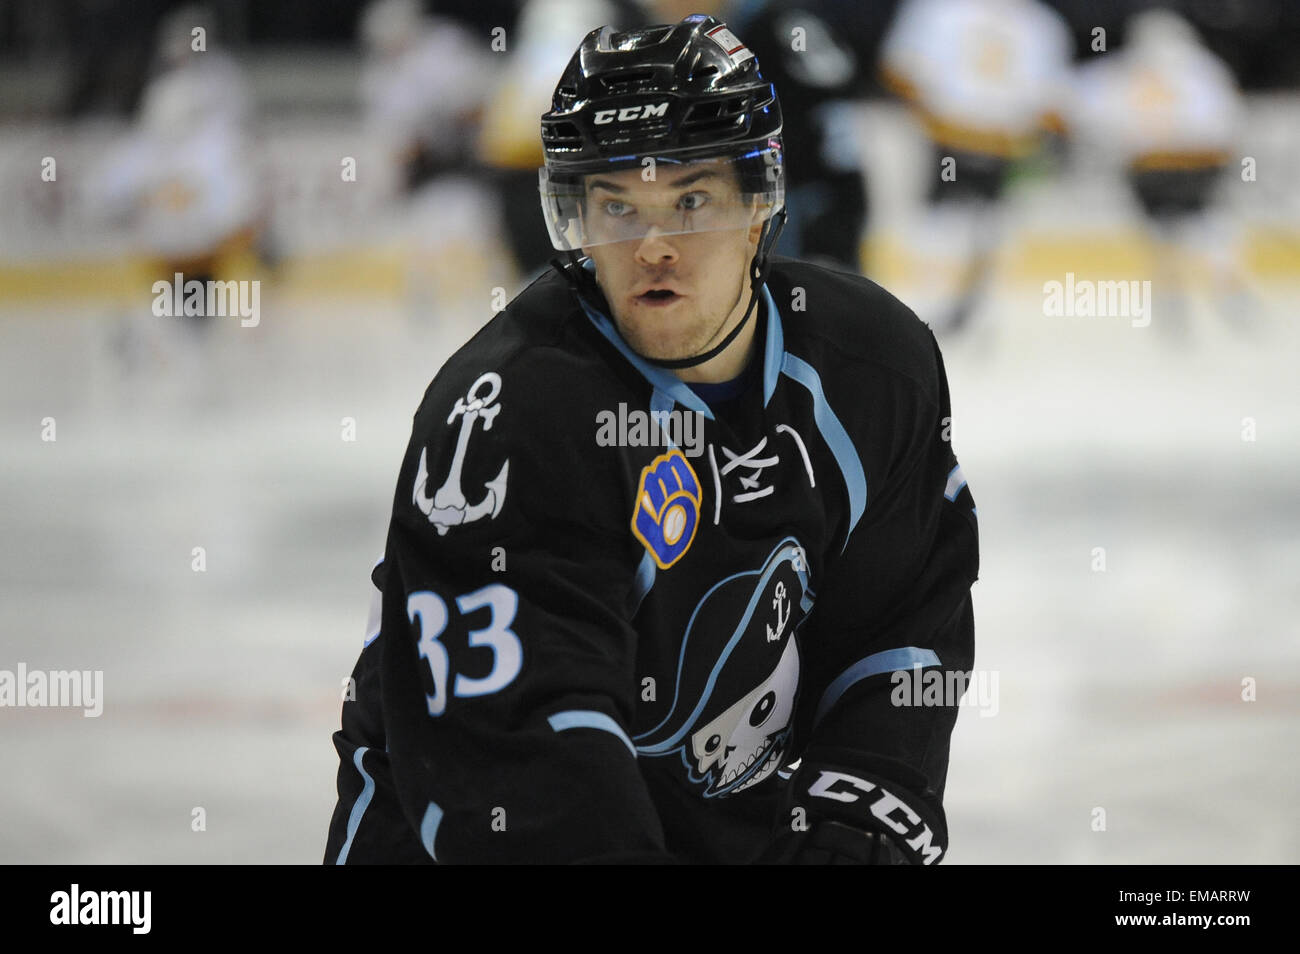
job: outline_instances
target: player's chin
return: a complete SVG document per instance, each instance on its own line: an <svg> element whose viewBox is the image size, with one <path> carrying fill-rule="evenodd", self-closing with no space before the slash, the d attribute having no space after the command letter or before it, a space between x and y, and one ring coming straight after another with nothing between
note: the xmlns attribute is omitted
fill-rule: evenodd
<svg viewBox="0 0 1300 954"><path fill-rule="evenodd" d="M695 353L690 344L683 339L676 336L669 337L662 334L662 328L644 327L638 329L639 333L625 336L633 346L637 353L644 357L656 360L676 360L690 356Z"/></svg>

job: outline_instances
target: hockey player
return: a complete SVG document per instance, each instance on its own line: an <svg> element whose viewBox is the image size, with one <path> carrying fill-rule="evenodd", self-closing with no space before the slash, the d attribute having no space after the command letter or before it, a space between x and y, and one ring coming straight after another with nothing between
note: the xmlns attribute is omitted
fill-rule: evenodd
<svg viewBox="0 0 1300 954"><path fill-rule="evenodd" d="M957 698L899 699L893 673L964 674L974 662L970 588L979 571L975 504L951 449L949 396L940 352L929 329L884 290L860 277L768 255L784 215L780 104L752 54L718 19L695 14L674 25L589 33L562 76L543 124L542 206L553 243L568 259L532 284L443 366L423 398L400 474L365 645L334 741L341 761L325 862L688 862L935 863L948 847L943 795Z"/></svg>
<svg viewBox="0 0 1300 954"><path fill-rule="evenodd" d="M801 146L786 157L785 169L789 213L776 252L854 272L862 272L862 240L868 216L866 159L857 140L855 114L861 98L872 92L872 74L878 48L892 14L894 5L843 0L801 0L796 4L774 0L749 0L735 6L732 22L763 65L764 76L779 88L783 108L784 138Z"/></svg>
<svg viewBox="0 0 1300 954"><path fill-rule="evenodd" d="M259 197L248 148L252 111L250 90L234 58L214 41L200 51L192 47L195 23L210 29L211 17L200 7L181 7L159 27L158 72L145 91L136 130L103 165L97 190L106 212L132 222L140 250L150 261L155 275L170 280L177 271L189 279L208 281L250 256L260 226ZM201 317L190 326L211 324Z"/></svg>
<svg viewBox="0 0 1300 954"><path fill-rule="evenodd" d="M1070 38L1064 18L1038 0L909 0L901 8L883 46L881 68L885 83L903 97L922 125L930 145L932 163L925 210L915 225L912 243L926 264L925 297L915 308L942 335L961 331L976 311L994 274L1004 192L1013 167L1040 149L1047 129L1060 130L1068 73Z"/></svg>
<svg viewBox="0 0 1300 954"><path fill-rule="evenodd" d="M1150 9L1134 16L1126 26L1125 48L1078 70L1070 118L1080 139L1125 168L1129 187L1143 213L1153 246L1162 328L1176 338L1188 333L1189 290L1204 281L1219 313L1236 328L1250 329L1263 308L1248 283L1240 252L1242 243L1240 226L1218 200L1217 190L1239 145L1244 108L1234 77L1222 61L1203 45L1194 27L1171 9Z"/></svg>

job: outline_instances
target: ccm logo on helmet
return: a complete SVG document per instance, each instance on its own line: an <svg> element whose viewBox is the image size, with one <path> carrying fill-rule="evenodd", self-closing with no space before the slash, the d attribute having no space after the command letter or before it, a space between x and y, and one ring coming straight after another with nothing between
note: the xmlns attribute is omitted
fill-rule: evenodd
<svg viewBox="0 0 1300 954"><path fill-rule="evenodd" d="M872 814L891 830L904 837L907 845L922 856L923 864L932 864L939 860L943 848L933 844L933 832L911 808L891 793L868 781L838 771L822 770L820 776L808 789L808 795L846 803L858 802L864 795L878 793L878 797L868 806Z"/></svg>
<svg viewBox="0 0 1300 954"><path fill-rule="evenodd" d="M655 105L631 106L618 109L599 110L594 115L594 124L607 124L617 120L622 122L665 116L670 102L665 102Z"/></svg>

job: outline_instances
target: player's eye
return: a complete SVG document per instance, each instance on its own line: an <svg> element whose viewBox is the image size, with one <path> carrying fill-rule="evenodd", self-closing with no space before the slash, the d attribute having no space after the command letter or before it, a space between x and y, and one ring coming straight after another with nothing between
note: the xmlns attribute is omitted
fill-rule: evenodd
<svg viewBox="0 0 1300 954"><path fill-rule="evenodd" d="M722 742L720 735L716 734L712 734L705 743L705 753L710 755L717 751Z"/></svg>
<svg viewBox="0 0 1300 954"><path fill-rule="evenodd" d="M678 203L683 211L695 211L701 208L709 202L710 198L707 192L699 191L693 191L682 196Z"/></svg>
<svg viewBox="0 0 1300 954"><path fill-rule="evenodd" d="M752 727L758 727L769 718L775 707L776 695L775 690L770 690L760 698L751 711L749 722Z"/></svg>
<svg viewBox="0 0 1300 954"><path fill-rule="evenodd" d="M632 206L628 203L617 200L605 200L602 204L603 211L611 217L620 218L630 215L634 210Z"/></svg>

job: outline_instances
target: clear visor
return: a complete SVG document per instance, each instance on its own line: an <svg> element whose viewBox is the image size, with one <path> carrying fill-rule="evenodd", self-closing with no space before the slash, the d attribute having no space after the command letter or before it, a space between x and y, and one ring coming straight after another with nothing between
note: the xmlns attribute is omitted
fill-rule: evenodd
<svg viewBox="0 0 1300 954"><path fill-rule="evenodd" d="M739 159L707 159L687 162L646 156L635 165L615 171L580 174L539 170L539 186L547 227L554 247L561 251L645 239L649 234L674 235L748 229L772 217L783 206L784 194L780 152L766 148Z"/></svg>

